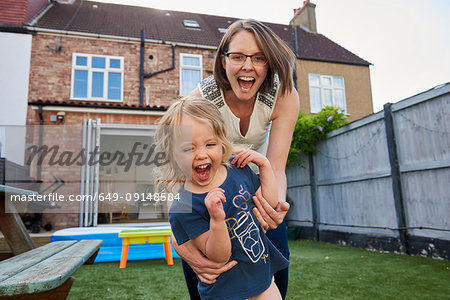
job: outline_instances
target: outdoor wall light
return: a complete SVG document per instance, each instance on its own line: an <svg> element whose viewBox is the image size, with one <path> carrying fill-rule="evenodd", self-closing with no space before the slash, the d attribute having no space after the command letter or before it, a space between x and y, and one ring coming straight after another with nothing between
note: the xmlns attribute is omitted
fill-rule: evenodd
<svg viewBox="0 0 450 300"><path fill-rule="evenodd" d="M53 122L54 123L58 121L62 124L64 123L65 117L65 112L59 112L55 115L50 115L50 122Z"/></svg>
<svg viewBox="0 0 450 300"><path fill-rule="evenodd" d="M57 115L57 119L62 123L64 123L65 116L65 112L58 112Z"/></svg>

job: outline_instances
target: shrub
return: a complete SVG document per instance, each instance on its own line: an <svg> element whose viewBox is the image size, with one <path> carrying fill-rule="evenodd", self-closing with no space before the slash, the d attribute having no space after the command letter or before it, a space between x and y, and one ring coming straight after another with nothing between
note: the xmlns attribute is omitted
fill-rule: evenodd
<svg viewBox="0 0 450 300"><path fill-rule="evenodd" d="M303 163L300 154L316 153L315 145L320 140L326 139L327 133L344 125L349 124L345 114L340 108L332 106L325 106L322 110L315 115L310 115L302 110L301 110L295 127L289 154L287 164L288 166L292 166L295 164L302 165Z"/></svg>

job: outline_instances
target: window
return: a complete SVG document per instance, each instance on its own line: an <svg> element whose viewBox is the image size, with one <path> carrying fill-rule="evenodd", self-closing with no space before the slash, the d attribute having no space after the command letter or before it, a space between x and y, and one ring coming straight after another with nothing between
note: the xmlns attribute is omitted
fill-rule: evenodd
<svg viewBox="0 0 450 300"><path fill-rule="evenodd" d="M74 53L72 61L71 99L82 100L119 101L123 101L123 57L84 54Z"/></svg>
<svg viewBox="0 0 450 300"><path fill-rule="evenodd" d="M309 74L309 87L310 93L311 113L317 113L325 106L336 106L342 108L346 113L346 106L345 85L343 77L339 77L324 75Z"/></svg>
<svg viewBox="0 0 450 300"><path fill-rule="evenodd" d="M183 26L184 24L185 28L192 29L200 29L200 26L198 22L194 20L183 20Z"/></svg>
<svg viewBox="0 0 450 300"><path fill-rule="evenodd" d="M196 85L201 81L202 77L202 55L186 54L180 54L180 95L183 96L187 95L198 86Z"/></svg>

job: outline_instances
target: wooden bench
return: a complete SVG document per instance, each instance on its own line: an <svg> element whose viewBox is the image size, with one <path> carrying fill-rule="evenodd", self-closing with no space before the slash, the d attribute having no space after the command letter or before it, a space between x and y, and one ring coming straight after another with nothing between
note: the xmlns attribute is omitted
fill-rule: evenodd
<svg viewBox="0 0 450 300"><path fill-rule="evenodd" d="M93 263L103 240L83 240L81 241L60 241L47 244L0 262L0 300L3 296L8 299L66 299L74 280L71 276L81 265Z"/></svg>
<svg viewBox="0 0 450 300"><path fill-rule="evenodd" d="M120 264L120 268L126 268L129 244L143 244L147 242L151 244L154 243L163 243L164 245L165 259L168 265L173 265L173 259L171 249L170 241L171 229L153 229L149 228L149 229L123 230L119 233L119 237L122 238L122 250Z"/></svg>

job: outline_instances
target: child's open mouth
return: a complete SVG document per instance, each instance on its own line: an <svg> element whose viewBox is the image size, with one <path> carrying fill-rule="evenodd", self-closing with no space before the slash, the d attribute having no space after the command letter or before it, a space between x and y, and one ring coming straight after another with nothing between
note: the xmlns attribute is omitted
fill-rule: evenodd
<svg viewBox="0 0 450 300"><path fill-rule="evenodd" d="M210 176L211 164L205 164L195 167L194 169L198 179L201 181L205 181L205 180L209 179Z"/></svg>
<svg viewBox="0 0 450 300"><path fill-rule="evenodd" d="M239 77L238 80L239 86L244 90L250 90L252 87L254 83L255 79L252 77Z"/></svg>

